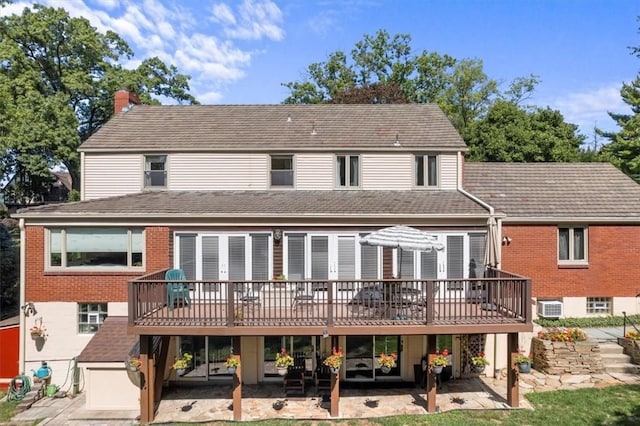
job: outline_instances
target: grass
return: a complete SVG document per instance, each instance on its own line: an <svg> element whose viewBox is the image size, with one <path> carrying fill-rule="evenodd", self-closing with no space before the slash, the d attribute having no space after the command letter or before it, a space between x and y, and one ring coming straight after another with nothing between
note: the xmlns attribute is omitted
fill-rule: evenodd
<svg viewBox="0 0 640 426"><path fill-rule="evenodd" d="M575 426L592 425L615 426L628 426L640 424L640 385L618 385L601 388L565 390L529 393L526 397L536 409L532 410L460 410L443 413L414 416L403 415L381 418L335 420L336 421L301 421L278 419L250 423L257 426L338 426L371 426L375 425L394 426L416 425L515 426L547 426L552 425ZM10 420L15 403L0 402L0 424ZM236 425L240 423L214 422L215 426Z"/></svg>
<svg viewBox="0 0 640 426"><path fill-rule="evenodd" d="M5 401L6 391L0 391L0 406L0 424L7 422L13 417L15 412L15 408L18 402L14 401L9 402Z"/></svg>

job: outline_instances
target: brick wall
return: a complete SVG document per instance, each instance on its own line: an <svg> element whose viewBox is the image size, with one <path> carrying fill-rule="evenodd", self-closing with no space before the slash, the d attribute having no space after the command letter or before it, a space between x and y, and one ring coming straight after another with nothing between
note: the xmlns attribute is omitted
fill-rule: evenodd
<svg viewBox="0 0 640 426"><path fill-rule="evenodd" d="M44 272L44 261L44 226L26 226L26 299L33 302L56 301L104 302L127 302L127 282L146 273L166 268L170 266L170 230L165 227L146 227L146 272L127 273L103 272L86 273L82 272Z"/></svg>
<svg viewBox="0 0 640 426"><path fill-rule="evenodd" d="M611 225L593 225L588 227L588 266L575 268L559 267L557 261L557 226L549 225L505 225L503 229L503 235L513 238L511 244L502 246L502 269L532 278L533 286L532 296L542 298L563 297L633 297L640 292L640 226Z"/></svg>

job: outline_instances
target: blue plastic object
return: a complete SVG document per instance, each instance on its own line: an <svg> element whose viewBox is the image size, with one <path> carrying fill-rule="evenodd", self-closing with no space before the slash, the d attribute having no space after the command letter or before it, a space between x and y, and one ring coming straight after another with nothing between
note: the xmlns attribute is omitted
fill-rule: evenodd
<svg viewBox="0 0 640 426"><path fill-rule="evenodd" d="M176 302L186 305L190 304L190 295L189 286L187 283L179 282L167 282L167 299L168 307L170 310L174 309ZM186 276L183 270L179 269L170 269L165 274L165 281L186 281Z"/></svg>

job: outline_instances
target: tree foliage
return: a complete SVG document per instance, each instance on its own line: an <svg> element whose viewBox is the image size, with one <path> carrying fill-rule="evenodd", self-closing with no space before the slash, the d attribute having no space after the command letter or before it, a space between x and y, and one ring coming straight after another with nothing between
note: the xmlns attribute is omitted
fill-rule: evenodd
<svg viewBox="0 0 640 426"><path fill-rule="evenodd" d="M102 126L113 114L113 96L116 90L125 89L135 92L143 103L154 104L160 103L153 96L173 99L179 102L197 103L189 93L188 76L178 73L177 67L167 65L157 58L147 58L135 69L124 69L119 62L133 57L133 52L124 40L111 30L100 34L85 18L72 18L65 10L36 5L31 9L25 8L22 14L0 18L0 117L0 147L2 151L0 172L3 179L22 171L34 176L45 177L53 166L63 164L71 174L74 188L80 188L78 146Z"/></svg>
<svg viewBox="0 0 640 426"><path fill-rule="evenodd" d="M19 253L12 237L6 226L0 221L0 320L19 314L19 283L18 279L19 263Z"/></svg>
<svg viewBox="0 0 640 426"><path fill-rule="evenodd" d="M526 108L519 106L515 101L497 100L489 109L488 113L482 118L474 122L469 129L467 142L469 147L467 158L471 161L526 162L573 162L581 160L582 154L580 148L585 138L578 134L576 125L566 123L559 111L539 107Z"/></svg>
<svg viewBox="0 0 640 426"><path fill-rule="evenodd" d="M464 134L467 125L486 111L492 98L497 94L497 82L487 77L483 70L483 62L475 59L457 60L450 56L426 51L416 54L412 51L410 34L400 34L390 36L385 30L379 30L374 36L368 35L356 43L349 56L341 51L331 53L326 61L313 63L308 66L306 78L301 81L283 83L291 92L283 103L322 103L329 102L340 103L415 102L420 103L433 102L439 104L460 132Z"/></svg>

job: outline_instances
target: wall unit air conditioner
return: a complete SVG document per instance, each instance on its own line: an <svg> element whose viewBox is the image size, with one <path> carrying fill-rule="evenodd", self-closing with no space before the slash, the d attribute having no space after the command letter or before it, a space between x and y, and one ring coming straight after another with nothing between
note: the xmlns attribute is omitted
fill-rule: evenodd
<svg viewBox="0 0 640 426"><path fill-rule="evenodd" d="M558 318L563 316L563 303L559 301L538 301L537 304L538 309L537 310L538 316L544 318Z"/></svg>

